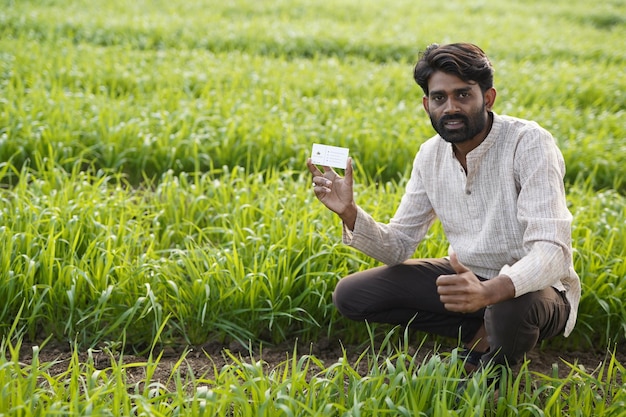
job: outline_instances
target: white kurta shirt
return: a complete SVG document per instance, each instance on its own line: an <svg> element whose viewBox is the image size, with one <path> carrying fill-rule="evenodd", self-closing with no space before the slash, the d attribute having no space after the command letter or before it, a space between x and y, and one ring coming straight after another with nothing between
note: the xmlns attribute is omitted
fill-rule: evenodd
<svg viewBox="0 0 626 417"><path fill-rule="evenodd" d="M568 211L563 181L565 166L562 155L550 133L534 122L494 114L493 126L484 141L466 156L467 174L456 158L452 146L437 135L425 142L415 157L411 176L397 211L388 224L377 222L360 207L353 232L344 227L343 242L388 265L401 263L413 256L417 247L436 218L440 220L449 243L449 251L457 254L459 261L472 270L478 276L489 279L501 274L509 276L515 287L515 297L551 286L565 291L572 308L565 330L565 336L569 335L574 327L581 293L580 280L573 267L571 240L572 214Z"/></svg>

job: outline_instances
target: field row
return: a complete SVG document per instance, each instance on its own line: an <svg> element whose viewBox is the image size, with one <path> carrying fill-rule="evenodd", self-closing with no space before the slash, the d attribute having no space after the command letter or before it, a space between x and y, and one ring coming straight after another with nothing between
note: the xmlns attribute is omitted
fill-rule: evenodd
<svg viewBox="0 0 626 417"><path fill-rule="evenodd" d="M277 1L270 5L244 1L233 4L219 2L206 11L202 2L190 2L174 13L168 4L147 8L151 12L138 14L147 4L75 2L67 5L55 2L14 2L0 14L0 104L0 161L10 161L18 168L39 157L53 158L69 172L76 163L113 173L124 172L132 184L159 177L169 170L184 172L208 171L225 166L243 166L249 171L300 170L313 141L349 146L366 182L397 180L405 175L418 145L434 133L421 106L421 92L412 79L412 64L427 41L414 38L425 32L436 41L439 18L428 19L412 36L402 36L411 19L432 11L427 4L408 14L400 5L388 9L373 2L366 7L347 1L329 11L323 3L314 7ZM541 18L513 19L511 13L530 13L514 2L487 10L477 5L466 6L468 22L477 22L502 8L510 11L499 22L515 40L516 48L508 48L508 42L485 41L483 45L496 65L497 112L534 119L551 131L563 149L568 169L568 183L583 177L597 189L626 190L623 169L626 150L623 143L626 81L623 76L624 51L611 45L621 43L618 3L592 7L562 2L543 9ZM355 33L350 15L358 9L364 33ZM542 41L563 35L559 27L567 28L568 44ZM514 36L523 32L526 24L536 32L534 37ZM397 25L385 25L378 15L394 19Z"/></svg>
<svg viewBox="0 0 626 417"><path fill-rule="evenodd" d="M138 189L126 186L119 177L91 176L80 169L71 174L57 168L38 167L34 172L22 171L17 186L1 192L3 205L0 215L0 243L4 249L0 258L0 297L5 300L0 315L6 331L18 316L20 328L31 338L39 337L43 329L58 338L78 336L80 343L91 346L107 340L126 340L131 344L147 346L160 331L163 343L197 344L213 339L281 341L297 335L307 340L332 332L346 340L359 340L362 325L339 320L330 300L331 291L339 277L374 264L372 260L340 244L338 219L323 209L310 190L308 175L284 172L249 175L242 168L198 175L168 173L154 183ZM594 193L583 184L575 184L568 197L576 219L574 227L575 264L584 286L579 323L573 335L564 342L572 346L606 346L623 338L623 325L626 321L625 248L624 244L626 199L615 192ZM381 187L357 185L357 202L382 220L390 217L403 191L403 183L389 183ZM417 251L422 256L440 256L446 253L446 243L438 224Z"/></svg>

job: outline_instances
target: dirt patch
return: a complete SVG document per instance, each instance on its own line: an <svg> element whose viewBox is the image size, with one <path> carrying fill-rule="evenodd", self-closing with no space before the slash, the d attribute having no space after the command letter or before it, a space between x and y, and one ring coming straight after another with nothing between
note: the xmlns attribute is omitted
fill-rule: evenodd
<svg viewBox="0 0 626 417"><path fill-rule="evenodd" d="M343 346L340 341L321 340L313 343L284 343L278 346L260 347L251 351L234 342L227 346L217 343L211 343L203 346L177 351L173 349L163 350L152 380L165 383L172 377L172 370L176 368L183 374L193 372L195 378L202 378L210 381L223 367L236 361L249 363L262 360L268 371L283 366L285 361L292 358L295 351L298 356L312 355L326 367L332 365L345 356L352 365L363 375L367 372L367 360L359 359L368 348L364 345L358 346ZM566 363L576 364L583 367L587 372L593 372L607 360L607 355L596 352L584 352L578 351L568 352L546 349L542 350L536 349L528 355L530 370L547 375L557 374L561 378L565 378L572 370ZM149 357L136 355L125 354L121 356L98 350L92 350L88 352L78 352L80 363L91 361L96 369L106 369L117 363L136 364L125 369L129 384L145 381L145 370L140 364L148 361ZM46 345L38 351L39 362L47 364L47 372L51 375L58 375L68 370L72 356L71 348L60 345ZM409 349L409 353L417 355L419 361L436 351L440 352L445 351L446 347L426 343L418 349ZM19 359L21 363L31 365L33 357L33 345L22 345ZM621 364L626 363L626 354L616 354L616 358ZM180 359L184 355L184 366L180 366Z"/></svg>

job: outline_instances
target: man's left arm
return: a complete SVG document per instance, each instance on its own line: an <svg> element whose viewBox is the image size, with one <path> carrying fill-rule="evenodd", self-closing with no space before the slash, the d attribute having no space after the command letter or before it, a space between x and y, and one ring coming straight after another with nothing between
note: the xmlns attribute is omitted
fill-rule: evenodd
<svg viewBox="0 0 626 417"><path fill-rule="evenodd" d="M513 264L504 266L500 271L500 275L508 276L514 285L516 297L531 292L558 285L561 279L567 276L572 263L571 230L572 216L567 206L564 183L565 163L553 137L541 127L529 131L519 142L515 160L515 170L518 176L520 189L517 201L517 218L524 230L523 241L524 256Z"/></svg>

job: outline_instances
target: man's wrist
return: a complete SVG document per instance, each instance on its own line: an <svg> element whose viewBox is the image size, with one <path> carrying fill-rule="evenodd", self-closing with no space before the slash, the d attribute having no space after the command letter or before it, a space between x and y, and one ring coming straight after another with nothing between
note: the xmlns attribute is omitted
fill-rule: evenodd
<svg viewBox="0 0 626 417"><path fill-rule="evenodd" d="M487 305L492 305L504 301L515 298L515 287L510 277L506 275L499 275L483 282L487 290L486 297Z"/></svg>
<svg viewBox="0 0 626 417"><path fill-rule="evenodd" d="M358 210L356 204L352 203L346 210L339 215L339 216L343 222L350 231L353 231L355 226Z"/></svg>

